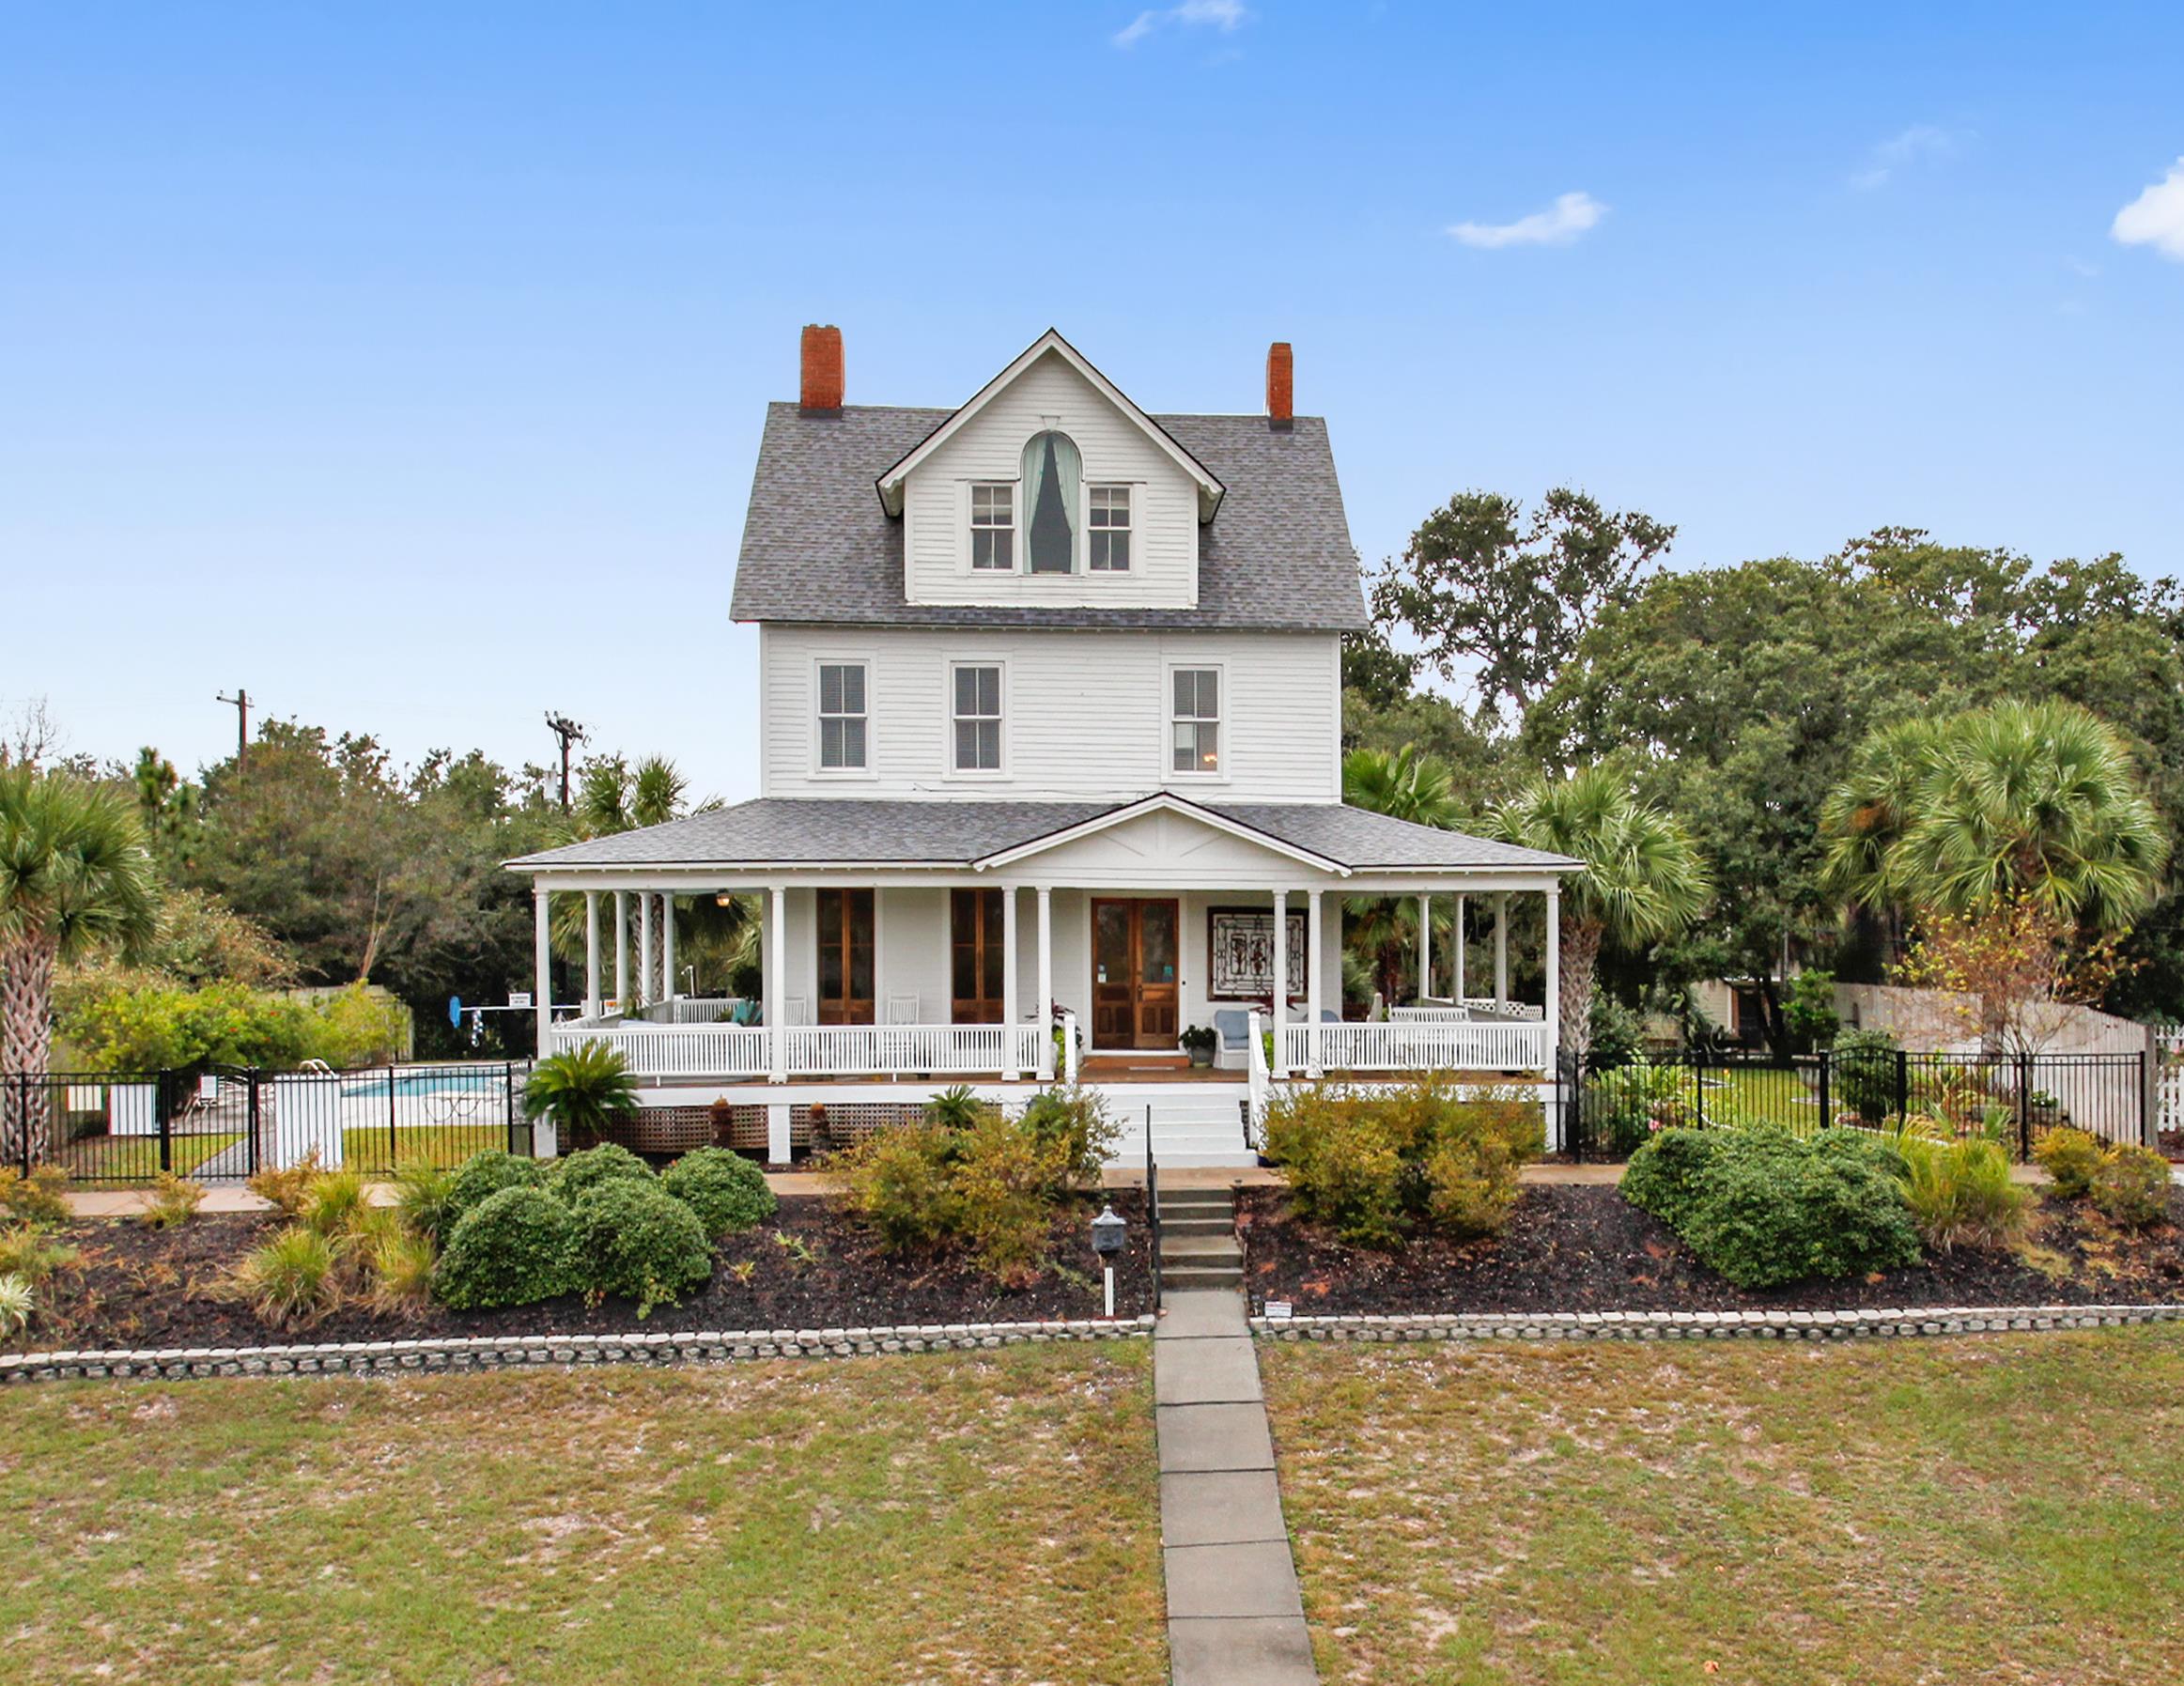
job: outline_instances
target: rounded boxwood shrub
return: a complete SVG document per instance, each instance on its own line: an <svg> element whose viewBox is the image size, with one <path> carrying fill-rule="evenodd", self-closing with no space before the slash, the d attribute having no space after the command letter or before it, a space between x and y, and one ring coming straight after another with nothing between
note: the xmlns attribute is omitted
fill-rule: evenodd
<svg viewBox="0 0 2184 1686"><path fill-rule="evenodd" d="M607 1183L621 1180L650 1182L656 1177L651 1168L638 1155L621 1144L607 1142L575 1152L559 1161L551 1179L552 1189L565 1201L573 1204L588 1192Z"/></svg>
<svg viewBox="0 0 2184 1686"><path fill-rule="evenodd" d="M570 1291L576 1223L568 1208L541 1186L503 1187L456 1222L433 1278L434 1292L443 1303L459 1310L530 1305Z"/></svg>
<svg viewBox="0 0 2184 1686"><path fill-rule="evenodd" d="M1625 1199L1680 1231L1698 1200L1701 1179L1712 1163L1717 1147L1729 1137L1727 1133L1680 1127L1665 1129L1649 1137L1632 1154L1619 1186Z"/></svg>
<svg viewBox="0 0 2184 1686"><path fill-rule="evenodd" d="M720 1147L705 1147L688 1152L666 1168L660 1177L661 1187L691 1208L708 1237L746 1229L774 1214L778 1203L758 1165L736 1152Z"/></svg>
<svg viewBox="0 0 2184 1686"><path fill-rule="evenodd" d="M2106 1149L2106 1143L2087 1131L2072 1127L2059 1127L2044 1131L2034 1145L2033 1157L2049 1172L2054 1193L2060 1198L2074 1199L2085 1196L2090 1190Z"/></svg>
<svg viewBox="0 0 2184 1686"><path fill-rule="evenodd" d="M640 1318L659 1303L673 1303L682 1292L710 1280L712 1250L696 1213L650 1177L643 1181L623 1177L597 1183L574 1201L573 1256L576 1285L594 1297L613 1293L637 1300Z"/></svg>
<svg viewBox="0 0 2184 1686"><path fill-rule="evenodd" d="M1852 1131L1826 1130L1804 1141L1773 1131L1726 1131L1696 1182L1696 1195L1679 1231L1701 1261L1741 1288L1767 1288L1817 1277L1837 1277L1913 1263L1921 1257L1918 1237L1887 1152Z"/></svg>
<svg viewBox="0 0 2184 1686"><path fill-rule="evenodd" d="M2112 1222L2129 1229L2148 1226L2165 1215L2171 1184L2171 1168L2166 1158L2155 1150L2138 1145L2115 1145L2105 1151L2090 1179L2089 1193L2094 1207Z"/></svg>
<svg viewBox="0 0 2184 1686"><path fill-rule="evenodd" d="M494 1195L509 1188L540 1186L546 1180L546 1170L536 1160L498 1150L487 1150L472 1156L457 1170L446 1193L441 1213L442 1234L451 1234L455 1225Z"/></svg>

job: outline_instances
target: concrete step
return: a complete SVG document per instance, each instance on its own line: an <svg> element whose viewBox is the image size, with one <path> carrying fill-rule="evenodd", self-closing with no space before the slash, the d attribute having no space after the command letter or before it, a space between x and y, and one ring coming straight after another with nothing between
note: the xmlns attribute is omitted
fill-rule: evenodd
<svg viewBox="0 0 2184 1686"><path fill-rule="evenodd" d="M1213 1235L1232 1233L1234 1229L1233 1213L1206 1213L1202 1214L1178 1214L1164 1210L1161 1218L1161 1230L1164 1235Z"/></svg>
<svg viewBox="0 0 2184 1686"><path fill-rule="evenodd" d="M1160 1190L1160 1200L1164 1211L1216 1210L1226 1213L1233 1213L1235 1199L1234 1189L1229 1187L1208 1188L1174 1187Z"/></svg>
<svg viewBox="0 0 2184 1686"><path fill-rule="evenodd" d="M1170 1262L1191 1265L1241 1260L1241 1249L1234 1234L1178 1235L1164 1232L1160 1240L1160 1252L1164 1266Z"/></svg>
<svg viewBox="0 0 2184 1686"><path fill-rule="evenodd" d="M1232 1290L1241 1288L1243 1277L1240 1264L1224 1267L1198 1265L1171 1268L1163 1263L1163 1284L1165 1290L1180 1292L1198 1290Z"/></svg>

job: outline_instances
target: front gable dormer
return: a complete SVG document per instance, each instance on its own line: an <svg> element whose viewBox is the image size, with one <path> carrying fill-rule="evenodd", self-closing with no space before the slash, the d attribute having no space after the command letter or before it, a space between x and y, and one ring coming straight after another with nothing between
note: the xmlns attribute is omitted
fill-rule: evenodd
<svg viewBox="0 0 2184 1686"><path fill-rule="evenodd" d="M1190 609L1199 603L1200 534L1218 512L1226 487L1216 476L1051 329L876 478L882 510L902 523L905 601L913 605L987 605L1015 608Z"/></svg>

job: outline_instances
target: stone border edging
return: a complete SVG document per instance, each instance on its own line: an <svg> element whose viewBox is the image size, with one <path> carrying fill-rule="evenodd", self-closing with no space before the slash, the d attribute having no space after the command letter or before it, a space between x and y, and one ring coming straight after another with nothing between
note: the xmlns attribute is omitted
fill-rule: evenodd
<svg viewBox="0 0 2184 1686"><path fill-rule="evenodd" d="M1380 1342L1451 1339L1550 1340L1631 1340L1730 1338L1826 1339L1928 1337L1961 1334L2079 1328L2184 1321L2184 1305L2082 1305L2008 1307L1941 1307L1805 1311L1762 1310L1718 1312L1495 1313L1313 1316L1248 1319L1253 1336L1269 1339Z"/></svg>
<svg viewBox="0 0 2184 1686"><path fill-rule="evenodd" d="M1146 1315L1131 1319L759 1331L487 1337L250 1347L0 1354L0 1384L51 1380L109 1378L174 1379L207 1376L473 1371L535 1366L623 1363L678 1364L785 1357L831 1358L868 1354L990 1349L1023 1343L1134 1338L1150 1336L1155 1320Z"/></svg>

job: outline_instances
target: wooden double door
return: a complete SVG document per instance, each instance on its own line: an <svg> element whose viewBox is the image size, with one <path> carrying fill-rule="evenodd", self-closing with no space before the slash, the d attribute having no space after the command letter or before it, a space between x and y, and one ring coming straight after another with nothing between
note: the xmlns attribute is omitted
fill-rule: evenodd
<svg viewBox="0 0 2184 1686"><path fill-rule="evenodd" d="M1094 899L1092 904L1092 1044L1097 1049L1147 1048L1174 1049L1180 1030L1179 967L1181 929L1179 902L1171 899Z"/></svg>

